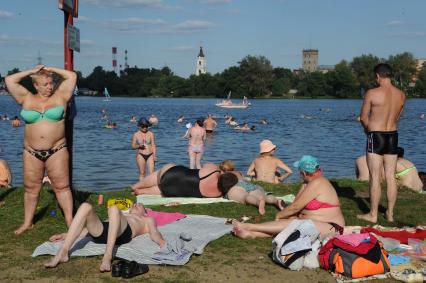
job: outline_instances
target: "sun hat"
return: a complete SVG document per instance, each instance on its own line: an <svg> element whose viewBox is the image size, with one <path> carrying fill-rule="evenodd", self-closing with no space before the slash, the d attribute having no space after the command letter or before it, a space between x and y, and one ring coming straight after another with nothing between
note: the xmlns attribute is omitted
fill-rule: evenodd
<svg viewBox="0 0 426 283"><path fill-rule="evenodd" d="M269 152L275 149L276 148L276 144L275 146L270 140L263 140L259 145L260 149L260 153L264 153Z"/></svg>
<svg viewBox="0 0 426 283"><path fill-rule="evenodd" d="M302 170L308 173L312 173L316 172L320 165L318 159L310 155L305 155L301 157L301 159L293 163L293 166L298 169L301 170Z"/></svg>
<svg viewBox="0 0 426 283"><path fill-rule="evenodd" d="M185 125L187 129L190 129L192 126L192 124L190 123L188 123Z"/></svg>

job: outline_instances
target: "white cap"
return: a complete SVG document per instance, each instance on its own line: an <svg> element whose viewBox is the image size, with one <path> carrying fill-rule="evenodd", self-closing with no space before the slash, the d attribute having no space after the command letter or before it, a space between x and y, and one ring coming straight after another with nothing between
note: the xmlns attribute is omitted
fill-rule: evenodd
<svg viewBox="0 0 426 283"><path fill-rule="evenodd" d="M185 125L187 129L190 129L192 126L192 124L190 123L188 123Z"/></svg>

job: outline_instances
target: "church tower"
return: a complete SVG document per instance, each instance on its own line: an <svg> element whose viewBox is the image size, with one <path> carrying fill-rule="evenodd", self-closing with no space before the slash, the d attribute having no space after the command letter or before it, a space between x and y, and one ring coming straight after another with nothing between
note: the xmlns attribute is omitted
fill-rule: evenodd
<svg viewBox="0 0 426 283"><path fill-rule="evenodd" d="M200 46L200 50L197 58L197 62L195 75L198 76L206 73L206 64L205 57L204 55L202 46Z"/></svg>

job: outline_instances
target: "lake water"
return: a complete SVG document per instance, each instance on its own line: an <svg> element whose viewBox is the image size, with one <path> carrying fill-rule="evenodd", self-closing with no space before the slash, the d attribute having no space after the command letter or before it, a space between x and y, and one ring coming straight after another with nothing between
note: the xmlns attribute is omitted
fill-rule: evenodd
<svg viewBox="0 0 426 283"><path fill-rule="evenodd" d="M132 136L138 127L128 121L132 115L139 117L155 113L159 119L159 125L151 130L157 135L158 159L156 169L168 162L188 165L187 140L180 138L186 131L185 125L176 122L178 115L185 115L185 122L194 122L196 118L211 113L217 117L218 125L217 132L208 138L203 162L219 163L224 159L233 159L239 171L246 172L251 160L257 156L259 142L264 139L271 139L277 146L276 155L289 165L306 153L319 158L326 176L331 177L354 177L354 159L365 152L365 136L360 125L356 120L362 100L252 100L251 108L242 110L236 109L227 110L215 107L216 99L113 98L111 102L104 102L102 98L86 97L76 97L76 103L78 111L74 124L74 187L92 191L114 190L125 187L138 180L138 171L135 159L135 152L130 145ZM419 119L420 114L426 112L426 99L412 99L407 101L406 108L400 122L400 145L405 148L405 157L414 163L420 171L426 171L426 153L425 140L426 120ZM9 121L0 121L0 158L5 159L10 163L14 178L14 185L22 185L22 161L23 127L12 128ZM232 129L224 123L224 115L228 113L232 114L240 123L246 122L257 127L256 132L243 133ZM18 115L20 108L10 96L0 96L0 115L6 114L10 117ZM107 108L110 119L118 124L118 129L107 129L103 127L105 121L101 120L101 108ZM259 120L265 117L271 124L261 125ZM288 180L293 181L298 180L298 174L293 174ZM306 115L313 117L306 120ZM320 111L327 108L331 111Z"/></svg>

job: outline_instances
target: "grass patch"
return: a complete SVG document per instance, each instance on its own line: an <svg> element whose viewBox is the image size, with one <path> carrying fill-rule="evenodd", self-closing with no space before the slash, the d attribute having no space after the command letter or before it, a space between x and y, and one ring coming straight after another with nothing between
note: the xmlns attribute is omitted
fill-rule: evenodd
<svg viewBox="0 0 426 283"><path fill-rule="evenodd" d="M69 263L60 265L57 269L45 269L42 264L46 261L47 257L30 258L33 250L53 234L66 231L64 221L53 193L45 187L42 191L35 219L35 227L17 238L13 232L23 221L23 188L14 188L0 191L0 201L4 202L0 208L0 218L2 222L0 234L0 282L33 281L50 282L58 280L62 282L115 282L120 279L111 278L110 274L101 274L97 271L102 257L72 258ZM150 272L130 281L159 282L198 282L202 281L215 282L284 282L333 282L332 276L320 269L292 272L284 269L273 263L267 254L271 251L271 239L261 239L253 241L243 241L229 234L213 242L207 246L203 255L193 257L187 265L181 267L169 266L150 266ZM400 189L395 212L395 224L388 223L383 216L386 206L385 192L383 188L378 223L385 226L405 226L426 225L426 211L421 208L426 206L426 196L415 193L407 189ZM338 193L347 225L367 225L367 223L357 219L356 214L369 212L368 183L355 181L350 179L333 179L332 182ZM192 214L205 214L219 217L236 218L246 215L254 217L259 215L254 206L246 206L232 203L185 205L172 207L152 206L154 210ZM102 219L107 217L106 205L97 206L97 193L75 192L75 200L78 206L83 201L93 203ZM262 183L266 191L281 195L297 192L299 184L274 185ZM125 197L135 200L129 190L125 189L121 191L104 193L105 203L108 198ZM260 221L273 220L277 210L274 206L267 206L266 214ZM51 210L56 210L56 216L51 216Z"/></svg>

